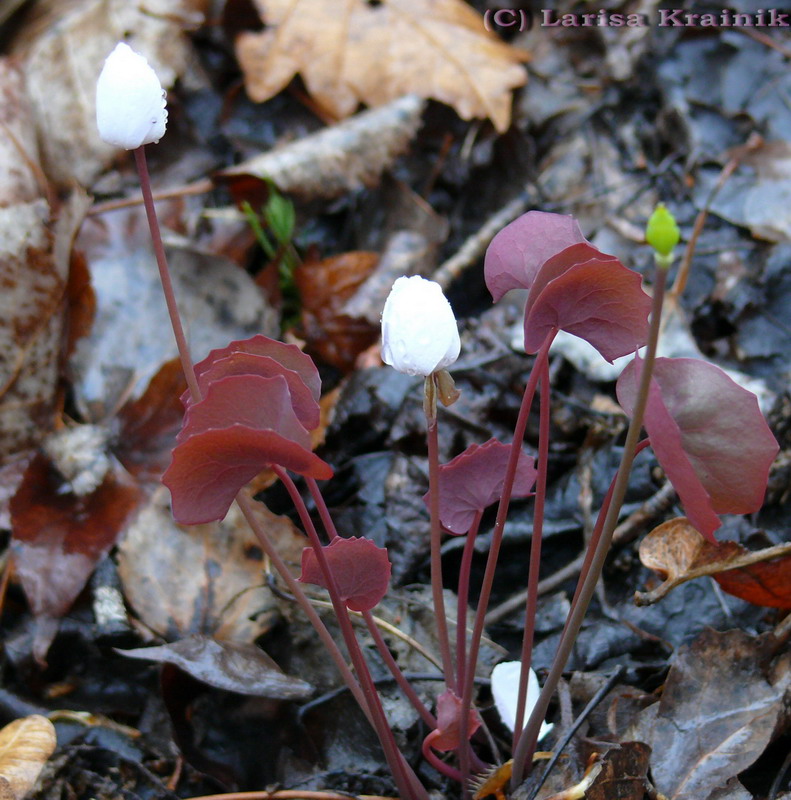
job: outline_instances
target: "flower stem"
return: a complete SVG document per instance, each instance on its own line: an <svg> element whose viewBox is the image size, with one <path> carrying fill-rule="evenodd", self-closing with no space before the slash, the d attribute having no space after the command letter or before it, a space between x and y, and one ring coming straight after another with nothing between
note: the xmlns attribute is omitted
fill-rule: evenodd
<svg viewBox="0 0 791 800"><path fill-rule="evenodd" d="M462 687L465 683L465 678L467 639L467 616L469 601L469 587L472 562L475 541L483 515L483 511L476 511L473 521L467 534L460 566L457 602L456 654L458 680L458 686Z"/></svg>
<svg viewBox="0 0 791 800"><path fill-rule="evenodd" d="M456 684L452 659L444 599L441 557L441 528L439 516L439 463L438 430L436 413L432 416L427 413L427 431L429 478L430 540L431 579L433 605L436 619L438 641L443 664L443 671L447 688L456 693ZM430 381L433 382L433 374L426 378L427 388Z"/></svg>
<svg viewBox="0 0 791 800"><path fill-rule="evenodd" d="M134 149L135 158L141 186L146 213L163 291L183 371L193 402L199 402L202 396L193 367L192 360L177 305L163 245L152 192L144 145Z"/></svg>
<svg viewBox="0 0 791 800"><path fill-rule="evenodd" d="M644 415L656 353L667 273L666 269L658 268L655 274L648 342L637 394L620 464L612 494L612 499L605 517L600 538L596 544L588 572L578 593L577 601L571 610L552 665L538 700L522 733L514 756L511 787L514 791L522 781L526 763L530 760L536 744L540 727L580 629L602 570L612 539L626 492Z"/></svg>
<svg viewBox="0 0 791 800"><path fill-rule="evenodd" d="M544 360L540 366L540 407L538 453L535 499L528 577L527 595L521 655L521 667L512 745L512 751L516 750L524 719L532 654L538 596L538 589L547 481L551 408L548 361Z"/></svg>

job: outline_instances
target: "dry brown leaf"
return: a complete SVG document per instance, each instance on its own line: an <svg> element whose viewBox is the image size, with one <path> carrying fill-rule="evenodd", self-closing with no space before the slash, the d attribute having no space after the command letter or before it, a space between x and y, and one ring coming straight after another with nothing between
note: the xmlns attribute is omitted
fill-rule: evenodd
<svg viewBox="0 0 791 800"><path fill-rule="evenodd" d="M245 76L248 95L258 103L275 96L299 72L309 92L328 110L340 119L352 114L360 101L374 108L410 92L452 105L463 119L489 117L500 133L509 127L511 115L511 90L525 84L528 76L519 62L527 59L525 53L507 45L485 29L483 19L463 0L383 0L375 5L359 0L254 0L267 29L261 33L244 33L237 39L236 54Z"/></svg>
<svg viewBox="0 0 791 800"><path fill-rule="evenodd" d="M202 632L227 641L252 642L270 628L276 607L272 594L264 585L263 556L259 545L234 504L223 522L189 527L181 526L174 522L163 492L159 492L133 523L119 549L118 564L125 597L143 624L168 640ZM298 565L305 540L288 519L274 515L261 504L255 503L256 513L286 561Z"/></svg>
<svg viewBox="0 0 791 800"><path fill-rule="evenodd" d="M70 185L75 180L84 187L90 185L107 163L117 155L117 150L99 140L95 119L95 85L104 60L118 41L123 40L150 59L164 87L169 87L186 71L191 57L191 46L182 31L202 21L202 15L193 0L146 1L134 0L89 0L77 4L59 3L51 11L32 42L17 43L17 49L24 52L26 89L32 105L42 144L42 159L48 178L60 186Z"/></svg>
<svg viewBox="0 0 791 800"><path fill-rule="evenodd" d="M41 770L56 747L56 733L53 725L45 716L33 715L15 720L0 730L0 800L20 800L31 790Z"/></svg>
<svg viewBox="0 0 791 800"><path fill-rule="evenodd" d="M425 102L413 95L408 95L380 108L357 114L352 119L277 148L218 174L231 179L232 185L245 176L272 180L282 192L293 193L305 199L332 198L361 187L374 185L381 174L399 154L405 151L418 128Z"/></svg>
<svg viewBox="0 0 791 800"><path fill-rule="evenodd" d="M639 553L642 564L664 576L664 582L650 592L636 592L634 601L639 605L649 605L661 599L672 589L688 580L708 575L715 578L724 591L758 605L783 608L791 608L791 542L751 553L736 542L726 541L710 544L683 516L668 521L651 531L640 544Z"/></svg>

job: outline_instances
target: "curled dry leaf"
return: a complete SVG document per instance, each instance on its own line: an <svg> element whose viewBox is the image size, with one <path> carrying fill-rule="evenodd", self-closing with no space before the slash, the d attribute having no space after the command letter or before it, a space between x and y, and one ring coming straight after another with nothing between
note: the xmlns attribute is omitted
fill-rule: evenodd
<svg viewBox="0 0 791 800"><path fill-rule="evenodd" d="M304 700L312 694L313 686L305 681L285 674L273 660L259 648L251 644L219 641L205 636L196 635L173 643L161 646L116 651L127 657L174 665L198 680L210 686L240 694L288 700Z"/></svg>
<svg viewBox="0 0 791 800"><path fill-rule="evenodd" d="M358 114L349 120L268 152L221 172L219 176L230 180L232 187L246 176L272 180L281 191L295 194L305 199L332 198L376 183L382 172L387 169L396 157L406 150L419 125L425 102L413 95L409 95L379 108Z"/></svg>
<svg viewBox="0 0 791 800"><path fill-rule="evenodd" d="M525 53L509 46L487 31L482 18L461 0L383 0L374 6L362 0L343 0L339 3L321 0L255 0L267 29L261 33L244 33L237 39L236 50L250 98L260 103L281 91L297 73L301 74L309 92L337 118L353 113L360 102L376 107L410 92L452 105L463 119L489 117L500 133L509 127L511 115L511 90L525 84L528 76L519 62L526 60Z"/></svg>
<svg viewBox="0 0 791 800"><path fill-rule="evenodd" d="M683 516L664 523L649 533L641 543L638 554L643 565L661 574L664 579L663 583L652 591L636 593L635 600L638 605L647 605L657 602L677 586L691 579L708 575L712 576L726 592L757 605L791 609L791 542L752 553L736 542L727 541L710 544Z"/></svg>
<svg viewBox="0 0 791 800"><path fill-rule="evenodd" d="M21 800L33 787L41 770L56 747L56 734L54 726L45 716L33 715L13 721L0 730L0 800Z"/></svg>

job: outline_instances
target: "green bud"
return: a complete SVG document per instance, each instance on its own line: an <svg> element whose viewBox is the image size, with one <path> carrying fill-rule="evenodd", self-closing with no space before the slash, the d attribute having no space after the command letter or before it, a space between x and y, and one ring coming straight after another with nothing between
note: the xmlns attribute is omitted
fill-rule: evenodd
<svg viewBox="0 0 791 800"><path fill-rule="evenodd" d="M663 203L659 203L649 219L646 228L646 239L660 257L669 257L675 246L679 242L680 234L675 218Z"/></svg>

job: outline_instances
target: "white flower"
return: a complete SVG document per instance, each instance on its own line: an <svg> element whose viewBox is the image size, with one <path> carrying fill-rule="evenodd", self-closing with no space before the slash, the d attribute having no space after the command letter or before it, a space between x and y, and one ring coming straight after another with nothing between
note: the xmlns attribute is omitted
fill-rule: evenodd
<svg viewBox="0 0 791 800"><path fill-rule="evenodd" d="M385 362L404 374L427 376L436 371L446 368L455 362L460 352L460 341L454 314L438 283L427 280L419 276L397 278L382 311L382 357Z"/></svg>
<svg viewBox="0 0 791 800"><path fill-rule="evenodd" d="M491 672L491 689L496 708L504 724L513 732L515 723L520 675L522 666L520 661L498 663ZM540 691L536 674L531 668L529 672L524 722L526 722L538 699ZM539 737L539 741L552 730L553 725L542 722Z"/></svg>
<svg viewBox="0 0 791 800"><path fill-rule="evenodd" d="M165 93L156 74L143 56L135 52L126 43L119 43L107 58L97 82L96 101L96 118L100 137L109 144L129 150L158 141L165 133L167 116Z"/></svg>

